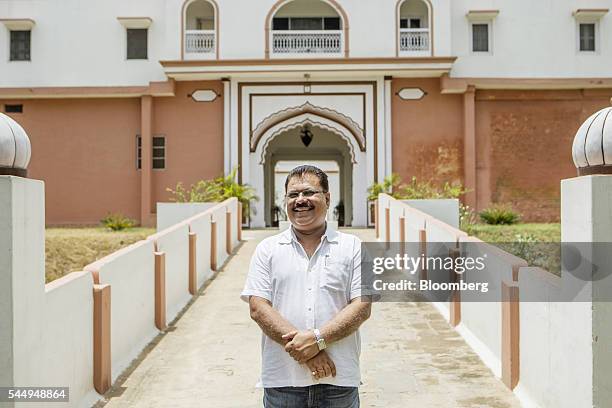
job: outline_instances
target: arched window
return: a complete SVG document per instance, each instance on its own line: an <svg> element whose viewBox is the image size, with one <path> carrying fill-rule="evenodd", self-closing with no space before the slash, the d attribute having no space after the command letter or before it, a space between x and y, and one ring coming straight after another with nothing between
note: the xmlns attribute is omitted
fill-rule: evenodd
<svg viewBox="0 0 612 408"><path fill-rule="evenodd" d="M398 51L399 55L431 55L432 49L432 37L431 33L432 13L430 3L424 0L404 0L399 4L398 17Z"/></svg>
<svg viewBox="0 0 612 408"><path fill-rule="evenodd" d="M188 0L183 7L183 52L184 58L190 59L213 58L217 58L218 44L218 25L217 8L215 4L207 0Z"/></svg>
<svg viewBox="0 0 612 408"><path fill-rule="evenodd" d="M274 56L289 57L293 55L302 57L307 54L317 55L342 56L345 50L346 32L347 25L344 14L335 3L319 0L293 0L279 5L268 19L268 29L271 33L268 46L269 54Z"/></svg>

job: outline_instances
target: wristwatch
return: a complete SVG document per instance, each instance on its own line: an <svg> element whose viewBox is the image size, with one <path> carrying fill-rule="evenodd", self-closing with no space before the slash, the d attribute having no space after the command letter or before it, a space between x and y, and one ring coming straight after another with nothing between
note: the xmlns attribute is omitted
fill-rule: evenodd
<svg viewBox="0 0 612 408"><path fill-rule="evenodd" d="M318 329L314 329L313 331L315 336L317 345L320 351L326 349L327 346L325 341L320 332Z"/></svg>

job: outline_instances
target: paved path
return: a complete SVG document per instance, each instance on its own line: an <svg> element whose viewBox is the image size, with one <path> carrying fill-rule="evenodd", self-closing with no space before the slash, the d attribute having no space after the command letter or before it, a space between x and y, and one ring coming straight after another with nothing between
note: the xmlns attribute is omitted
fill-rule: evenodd
<svg viewBox="0 0 612 408"><path fill-rule="evenodd" d="M259 240L275 231L244 231L243 237L246 241L220 273L192 304L174 326L174 330L160 336L146 354L109 394L108 402L99 404L107 408L130 407L205 407L218 408L261 407L262 391L254 388L260 372L260 329L249 319L248 308L238 297L244 283L251 254ZM461 338L441 317L431 305L423 303L378 303L373 306L372 317L362 326L362 375L364 385L360 388L362 407L384 407L388 408L423 407L455 408L460 407L520 407L518 401L482 363ZM365 240L374 240L373 230L349 230Z"/></svg>

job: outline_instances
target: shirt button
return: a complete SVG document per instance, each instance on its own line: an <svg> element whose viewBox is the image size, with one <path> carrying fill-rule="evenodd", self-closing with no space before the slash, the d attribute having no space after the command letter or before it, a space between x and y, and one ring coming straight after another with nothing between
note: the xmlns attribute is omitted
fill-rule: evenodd
<svg viewBox="0 0 612 408"><path fill-rule="evenodd" d="M309 286L308 290L312 290L311 286L310 288Z"/></svg>
<svg viewBox="0 0 612 408"><path fill-rule="evenodd" d="M311 311L311 308L308 308L308 311Z"/></svg>

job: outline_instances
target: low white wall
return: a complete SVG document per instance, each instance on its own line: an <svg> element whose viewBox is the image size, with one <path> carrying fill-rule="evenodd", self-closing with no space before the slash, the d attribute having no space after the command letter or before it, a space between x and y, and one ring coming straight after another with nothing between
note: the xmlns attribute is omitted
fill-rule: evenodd
<svg viewBox="0 0 612 408"><path fill-rule="evenodd" d="M542 269L534 267L526 267L519 270L519 282L520 296L524 298L520 305L520 380L516 391L525 405L564 408L590 406L592 383L591 379L592 345L592 308L590 302L563 302L560 293L565 284L562 279ZM533 303L533 299L544 300Z"/></svg>
<svg viewBox="0 0 612 408"><path fill-rule="evenodd" d="M409 200L401 200L401 202L405 203L455 228L459 228L459 199L411 199Z"/></svg>
<svg viewBox="0 0 612 408"><path fill-rule="evenodd" d="M197 287L200 288L207 280L211 278L213 273L210 266L211 256L211 215L207 213L195 217L189 220L189 228L191 232L196 234L196 261Z"/></svg>
<svg viewBox="0 0 612 408"><path fill-rule="evenodd" d="M113 382L123 370L137 357L140 352L158 333L155 323L155 286L154 263L154 242L145 240L122 249L87 266L85 270L98 273L99 279L99 284L111 284L111 338L112 376Z"/></svg>
<svg viewBox="0 0 612 408"><path fill-rule="evenodd" d="M43 336L39 344L42 356L40 361L33 361L33 366L29 368L39 373L40 382L36 384L23 384L32 386L39 385L61 387L69 386L69 403L56 403L52 406L82 407L91 406L99 397L93 387L93 280L90 272L73 272L46 285L44 296Z"/></svg>
<svg viewBox="0 0 612 408"><path fill-rule="evenodd" d="M501 377L502 312L502 282L513 282L512 269L513 265L526 266L526 261L507 253L496 247L472 237L461 237L460 242L469 244L461 247L462 256L474 258L484 257L485 268L481 271L473 271L463 274L464 281L468 283L488 282L488 291L486 295L486 300L493 299L489 302L482 302L483 294L464 291L462 295L461 310L461 327L459 332L467 335L463 336L481 358L486 365L490 367L496 376ZM479 342L472 342L475 337Z"/></svg>
<svg viewBox="0 0 612 408"><path fill-rule="evenodd" d="M157 202L157 232L161 231L203 212L219 204L217 203L175 203Z"/></svg>
<svg viewBox="0 0 612 408"><path fill-rule="evenodd" d="M155 242L156 251L165 253L165 276L166 298L166 315L167 323L171 322L188 302L192 297L189 291L189 227L185 222L178 225L153 235L146 239Z"/></svg>

